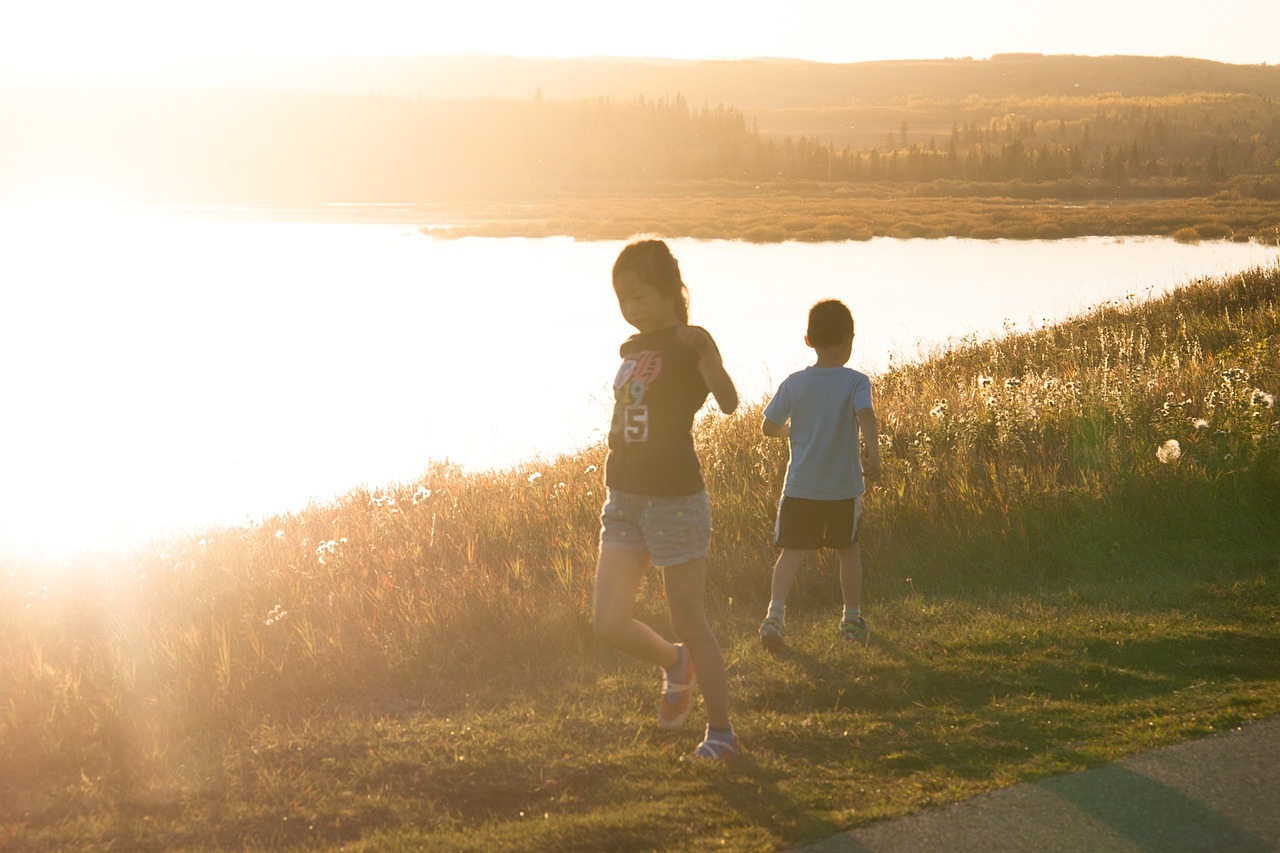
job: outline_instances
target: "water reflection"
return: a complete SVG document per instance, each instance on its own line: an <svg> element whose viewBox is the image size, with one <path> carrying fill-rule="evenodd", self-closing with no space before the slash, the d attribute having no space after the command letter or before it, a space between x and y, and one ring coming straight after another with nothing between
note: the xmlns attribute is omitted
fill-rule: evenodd
<svg viewBox="0 0 1280 853"><path fill-rule="evenodd" d="M55 217L4 220L7 247L0 259L0 353L8 435L0 450L0 550L40 545L54 551L87 543L137 540L165 527L224 522L303 506L357 486L413 481L436 458L476 467L511 465L599 441L608 419L607 386L619 343L630 333L614 304L608 273L620 242L579 243L567 239L433 240L413 226L177 219L137 216L86 221ZM872 373L946 340L1069 315L1109 299L1156 294L1187 280L1273 261L1277 250L1249 244L1179 244L1171 241L1088 239L1052 242L874 240L868 243L755 245L726 241L671 240L692 293L692 320L713 330L744 400L763 399L779 378L809 362L803 342L805 312L819 297L839 297L853 309L858 331L852 363Z"/></svg>

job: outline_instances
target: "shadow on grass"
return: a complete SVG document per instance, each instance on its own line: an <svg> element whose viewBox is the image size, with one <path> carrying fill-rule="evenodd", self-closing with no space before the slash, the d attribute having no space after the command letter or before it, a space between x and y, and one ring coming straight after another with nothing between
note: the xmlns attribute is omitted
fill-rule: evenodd
<svg viewBox="0 0 1280 853"><path fill-rule="evenodd" d="M783 671L760 680L748 703L783 716L809 715L815 722L798 736L794 727L768 730L762 746L783 760L868 762L899 777L944 766L953 780L988 780L1000 767L1028 778L1061 769L1089 767L1102 760L1096 742L1100 732L1152 714L1176 700L1188 708L1189 731L1212 726L1195 720L1195 688L1210 683L1263 683L1275 678L1275 661L1280 659L1280 637L1246 630L1217 629L1191 635L1120 640L1086 636L1067 630L1041 637L1032 648L980 641L940 651L895 636L891 631L874 633L869 647L855 647L855 661L789 646L774 658Z"/></svg>

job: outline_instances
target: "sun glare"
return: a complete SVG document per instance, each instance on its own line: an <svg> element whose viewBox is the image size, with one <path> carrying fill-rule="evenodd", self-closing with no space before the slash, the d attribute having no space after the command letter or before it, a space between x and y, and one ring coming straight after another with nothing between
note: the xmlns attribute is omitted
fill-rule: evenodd
<svg viewBox="0 0 1280 853"><path fill-rule="evenodd" d="M59 186L55 185L28 190L2 206L7 215L28 219L59 220L91 218L97 220L114 219L127 214L127 208L104 193L80 186Z"/></svg>

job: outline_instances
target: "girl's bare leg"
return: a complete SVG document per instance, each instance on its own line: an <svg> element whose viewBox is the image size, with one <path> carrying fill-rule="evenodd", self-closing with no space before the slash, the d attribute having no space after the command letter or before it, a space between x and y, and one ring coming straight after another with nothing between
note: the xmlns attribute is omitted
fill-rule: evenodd
<svg viewBox="0 0 1280 853"><path fill-rule="evenodd" d="M710 726L716 728L729 728L727 677L722 650L707 620L705 609L706 558L699 558L680 565L664 569L664 581L673 630L685 645L692 659L702 692Z"/></svg>
<svg viewBox="0 0 1280 853"><path fill-rule="evenodd" d="M638 658L663 667L673 667L679 660L679 650L649 626L633 617L634 606L649 563L648 553L611 550L601 550L596 571L593 626L596 637L604 642Z"/></svg>

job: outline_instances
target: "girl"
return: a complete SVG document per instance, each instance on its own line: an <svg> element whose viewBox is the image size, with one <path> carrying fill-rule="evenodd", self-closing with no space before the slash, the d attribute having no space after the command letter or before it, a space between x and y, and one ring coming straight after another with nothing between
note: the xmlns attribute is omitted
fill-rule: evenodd
<svg viewBox="0 0 1280 853"><path fill-rule="evenodd" d="M688 294L676 261L663 241L645 240L625 246L612 268L613 285L624 320L638 331L619 349L623 361L614 381L615 403L606 468L607 499L602 512L601 549L596 573L594 629L600 640L663 668L663 690L657 718L664 729L682 726L690 710L692 687L700 677L709 721L705 736L693 754L713 760L735 756L740 748L729 719L726 676L722 651L708 623L704 607L704 590L711 521L709 504L692 436L692 421L710 391L725 414L735 411L739 399L714 341L704 328L688 325ZM662 569L672 628L681 642L673 644L631 614L649 562Z"/></svg>

